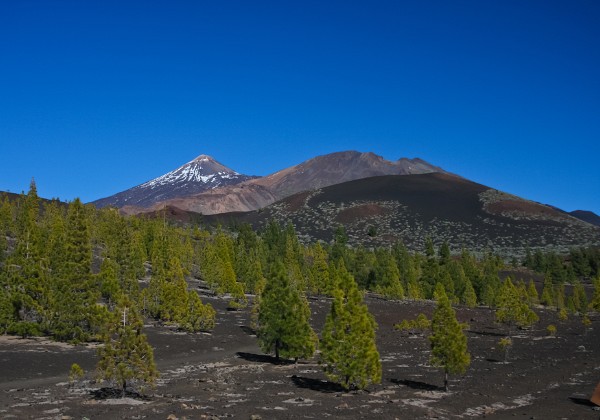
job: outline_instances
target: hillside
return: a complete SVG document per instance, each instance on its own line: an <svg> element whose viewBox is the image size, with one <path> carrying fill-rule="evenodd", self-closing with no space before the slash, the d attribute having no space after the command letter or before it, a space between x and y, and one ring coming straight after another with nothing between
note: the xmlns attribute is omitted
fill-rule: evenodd
<svg viewBox="0 0 600 420"><path fill-rule="evenodd" d="M263 226L272 218L284 223L290 221L294 224L300 237L307 242L317 240L330 241L337 226L341 224L346 228L350 244L369 246L388 245L401 240L411 249L422 250L427 235L439 242L447 240L456 253L463 247L473 250L493 250L498 254L523 256L527 246L563 252L574 246L600 245L600 229L563 212L448 174L433 173L417 175L372 177L293 195L259 211L204 217L207 223L232 223L247 222L257 227Z"/></svg>

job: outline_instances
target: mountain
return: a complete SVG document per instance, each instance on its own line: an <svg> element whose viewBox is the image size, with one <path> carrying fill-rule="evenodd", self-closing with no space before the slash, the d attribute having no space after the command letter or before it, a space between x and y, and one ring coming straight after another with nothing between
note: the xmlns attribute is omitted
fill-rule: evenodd
<svg viewBox="0 0 600 420"><path fill-rule="evenodd" d="M600 216L593 212L589 211L580 210L576 210L569 213L569 214L579 219L587 222L597 226L600 226Z"/></svg>
<svg viewBox="0 0 600 420"><path fill-rule="evenodd" d="M344 225L351 245L376 246L388 246L398 241L404 242L410 249L423 251L426 238L431 237L440 242L447 240L454 251L459 252L462 247L484 251L488 249L504 256L523 256L527 247L564 252L575 246L600 245L600 228L556 209L490 188L450 174L437 172L425 174L371 177L295 194L258 211L207 216L203 216L203 222L227 224L246 222L259 229L273 218L283 224L291 220L303 242L319 240L330 242L337 225Z"/></svg>
<svg viewBox="0 0 600 420"><path fill-rule="evenodd" d="M119 208L126 206L148 207L156 203L182 196L188 196L221 187L240 183L255 178L255 177L240 174L221 164L208 155L200 155L195 159L176 169L159 177L137 186L111 196L94 201L93 204L98 207L113 206Z"/></svg>
<svg viewBox="0 0 600 420"><path fill-rule="evenodd" d="M312 190L353 180L385 175L404 175L430 173L448 173L442 169L417 158L413 159L402 158L394 162L385 159L373 153L363 153L355 151L345 151L319 156L264 177L254 179L232 186L212 190L186 197L182 196L156 204L152 209L156 210L165 206L169 206L206 215L224 213L256 210L299 192Z"/></svg>

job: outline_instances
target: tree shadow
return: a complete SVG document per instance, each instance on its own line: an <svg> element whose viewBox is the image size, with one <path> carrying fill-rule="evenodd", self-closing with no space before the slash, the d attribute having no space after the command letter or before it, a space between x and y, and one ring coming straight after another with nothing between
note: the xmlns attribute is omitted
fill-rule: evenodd
<svg viewBox="0 0 600 420"><path fill-rule="evenodd" d="M292 381L297 387L307 389L324 393L333 393L348 392L341 385L330 381L317 379L313 378L301 377L294 375L291 377Z"/></svg>
<svg viewBox="0 0 600 420"><path fill-rule="evenodd" d="M406 386L412 389L418 390L433 391L443 391L445 388L438 386L419 381L391 379L391 382L395 384L400 385Z"/></svg>
<svg viewBox="0 0 600 420"><path fill-rule="evenodd" d="M248 353L244 352L237 352L235 355L247 361L261 363L265 363L277 365L289 365L294 363L294 361L280 358L278 361L274 356L269 355Z"/></svg>
<svg viewBox="0 0 600 420"><path fill-rule="evenodd" d="M590 401L590 399L583 396L581 396L575 395L568 398L573 402L573 403L589 407L597 407L597 405Z"/></svg>
<svg viewBox="0 0 600 420"><path fill-rule="evenodd" d="M247 326L240 326L240 327L244 333L246 333L248 335L256 335L256 331L253 329Z"/></svg>
<svg viewBox="0 0 600 420"><path fill-rule="evenodd" d="M472 334L485 336L500 337L505 337L506 335L507 334L495 332L483 331L467 330L467 332Z"/></svg>
<svg viewBox="0 0 600 420"><path fill-rule="evenodd" d="M92 397L97 400L118 399L123 397L146 401L150 401L150 397L131 390L126 390L124 396L121 389L110 387L105 387L90 391Z"/></svg>
<svg viewBox="0 0 600 420"><path fill-rule="evenodd" d="M486 358L485 360L492 363L500 363L504 364L506 362L503 360L501 360L493 358Z"/></svg>

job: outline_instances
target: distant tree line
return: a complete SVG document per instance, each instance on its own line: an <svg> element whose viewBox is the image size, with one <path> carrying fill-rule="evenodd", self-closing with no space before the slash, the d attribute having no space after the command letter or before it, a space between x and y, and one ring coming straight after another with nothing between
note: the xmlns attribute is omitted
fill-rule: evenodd
<svg viewBox="0 0 600 420"><path fill-rule="evenodd" d="M559 255L554 252L543 252L539 249L532 253L528 248L522 265L538 273L546 273L550 275L556 283L570 283L578 279L587 279L597 277L600 273L600 247L582 247L571 249L568 255Z"/></svg>

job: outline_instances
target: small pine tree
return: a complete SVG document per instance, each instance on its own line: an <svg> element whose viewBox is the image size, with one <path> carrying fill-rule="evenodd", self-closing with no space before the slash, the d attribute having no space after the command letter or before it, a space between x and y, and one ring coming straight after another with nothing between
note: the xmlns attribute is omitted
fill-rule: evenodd
<svg viewBox="0 0 600 420"><path fill-rule="evenodd" d="M158 376L158 372L155 365L152 347L148 344L146 336L142 332L143 323L135 307L124 298L117 307L111 320L105 328L104 335L104 345L98 349L99 360L97 366L98 375L101 380L114 380L121 388L123 397L125 396L127 384L132 381L141 381L145 384L153 386Z"/></svg>
<svg viewBox="0 0 600 420"><path fill-rule="evenodd" d="M208 331L214 329L215 324L216 312L210 304L203 304L197 292L191 290L188 294L188 306L187 313L184 320L180 324L182 329L189 332Z"/></svg>
<svg viewBox="0 0 600 420"><path fill-rule="evenodd" d="M600 312L600 275L593 280L594 288L594 290L592 298L589 304L589 308L597 312Z"/></svg>
<svg viewBox="0 0 600 420"><path fill-rule="evenodd" d="M514 286L510 278L507 277L500 291L498 301L498 307L496 311L496 321L508 325L508 335L510 336L512 332L512 327L516 326L521 327L529 326L538 321L539 317L529 306L527 297Z"/></svg>
<svg viewBox="0 0 600 420"><path fill-rule="evenodd" d="M477 297L474 289L471 282L467 279L465 283L465 289L462 298L462 302L467 306L470 308L474 308L477 304Z"/></svg>
<svg viewBox="0 0 600 420"><path fill-rule="evenodd" d="M558 312L558 318L559 320L564 322L565 321L568 319L568 312L566 308L564 307L562 307Z"/></svg>
<svg viewBox="0 0 600 420"><path fill-rule="evenodd" d="M511 338L509 337L504 337L499 340L498 344L503 351L504 353L504 362L508 362L509 352L512 347L513 343L513 342Z"/></svg>
<svg viewBox="0 0 600 420"><path fill-rule="evenodd" d="M433 313L431 324L432 332L430 337L431 349L431 365L444 368L444 388L448 392L448 374L464 373L470 364L470 355L467 350L467 338L463 330L463 326L457 320L455 311L451 306L450 302L442 285L438 284L436 287L435 296L437 300L437 306Z"/></svg>
<svg viewBox="0 0 600 420"><path fill-rule="evenodd" d="M375 331L377 326L366 305L354 279L340 260L340 265L337 271L337 281L338 287L333 291L334 298L322 332L321 345L321 358L319 362L322 366L328 378L340 384L346 389L365 389L369 384L380 383L382 374L381 364L375 341Z"/></svg>
<svg viewBox="0 0 600 420"><path fill-rule="evenodd" d="M529 298L530 304L535 305L539 303L539 295L534 283L533 280L530 280L528 285L527 292Z"/></svg>
<svg viewBox="0 0 600 420"><path fill-rule="evenodd" d="M69 382L72 387L74 385L76 381L80 380L84 375L84 371L77 363L73 363L71 366L69 374Z"/></svg>
<svg viewBox="0 0 600 420"><path fill-rule="evenodd" d="M590 318L589 317L587 313L585 314L584 314L581 321L584 326L587 332L587 330L590 326L591 328L592 323Z"/></svg>
<svg viewBox="0 0 600 420"><path fill-rule="evenodd" d="M542 293L540 300L540 303L546 306L553 306L555 302L554 289L550 276L546 275L543 286Z"/></svg>
<svg viewBox="0 0 600 420"><path fill-rule="evenodd" d="M279 260L274 266L273 274L268 280L264 290L261 295L258 311L258 324L257 335L261 348L268 353L274 350L276 359L278 361L281 356L287 358L307 358L312 356L316 348L317 338L309 323L310 309L306 300L295 287L291 285L284 266Z"/></svg>
<svg viewBox="0 0 600 420"><path fill-rule="evenodd" d="M401 331L407 331L412 334L419 333L423 333L431 330L431 322L424 313L420 313L415 320L403 320L399 323L394 325L394 329Z"/></svg>
<svg viewBox="0 0 600 420"><path fill-rule="evenodd" d="M248 302L244 292L244 288L242 284L236 281L231 285L230 291L231 295L231 299L228 304L228 308L234 309L235 310L243 308L247 306Z"/></svg>

